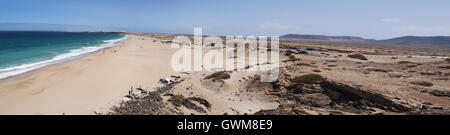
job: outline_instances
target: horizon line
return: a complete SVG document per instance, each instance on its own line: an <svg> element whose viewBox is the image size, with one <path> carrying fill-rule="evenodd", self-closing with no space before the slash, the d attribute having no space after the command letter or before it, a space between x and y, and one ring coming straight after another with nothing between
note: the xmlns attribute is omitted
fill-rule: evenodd
<svg viewBox="0 0 450 135"><path fill-rule="evenodd" d="M192 33L174 32L155 32L157 31L152 32L144 30L140 31L136 31L136 30L141 29L147 29L145 28L128 28L113 26L98 26L88 25L68 24L46 23L37 23L17 22L0 22L0 26L2 25L7 24L15 25L26 24L47 25L71 26L79 27L104 28L123 29L125 30L2 30L1 27L0 28L0 32L53 32L123 32L134 33L165 34L170 34L189 35L193 35ZM387 38L382 39L368 38L362 36L346 35L338 35L316 34L303 34L291 33L287 33L285 34L281 34L277 36L281 37L287 35L303 35L318 36L339 37L352 37L361 38L365 40L385 40L403 37L450 37L450 35L435 35L429 36L413 35L409 35L399 36ZM208 34L202 36L215 36L224 37L224 35L221 35ZM124 29L137 29L135 30L126 30ZM250 36L256 36L254 35L247 35ZM238 35L241 36L243 35Z"/></svg>

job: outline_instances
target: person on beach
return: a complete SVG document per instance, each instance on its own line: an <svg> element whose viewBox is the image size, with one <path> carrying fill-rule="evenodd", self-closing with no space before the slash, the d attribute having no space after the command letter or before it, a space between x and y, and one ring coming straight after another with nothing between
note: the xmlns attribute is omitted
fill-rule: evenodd
<svg viewBox="0 0 450 135"><path fill-rule="evenodd" d="M132 86L129 92L129 95L132 97L134 97L133 88Z"/></svg>

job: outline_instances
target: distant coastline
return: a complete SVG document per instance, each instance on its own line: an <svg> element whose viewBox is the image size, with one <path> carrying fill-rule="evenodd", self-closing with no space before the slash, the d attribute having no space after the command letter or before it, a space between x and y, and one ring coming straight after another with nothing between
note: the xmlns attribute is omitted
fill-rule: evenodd
<svg viewBox="0 0 450 135"><path fill-rule="evenodd" d="M0 80L4 80L12 77L30 72L56 64L65 62L83 57L95 52L118 45L120 42L128 37L127 35L120 33L115 32L113 33L103 33L106 34L120 34L119 38L108 38L108 40L103 40L99 39L93 40L92 39L84 41L85 40L67 42L66 44L59 42L51 43L53 44L57 44L52 47L42 47L42 49L34 49L37 47L33 47L27 50L27 48L22 49L15 53L8 50L14 49L14 45L10 45L10 47L3 47L1 51L3 51L4 56L0 57L0 60L4 60L0 65ZM8 37L4 37L2 43L27 42L31 42L27 44L21 44L21 46L25 46L29 44L35 46L43 43L36 42L32 41L18 40L14 40L8 41ZM29 56L21 56L20 51L24 55L28 54L23 52L31 52L30 57L33 59L25 58ZM64 37L68 40L80 39L80 37L75 37L72 39L69 37ZM16 32L0 32L4 36L8 33L18 33ZM54 32L56 34L73 33L71 32ZM86 33L84 32L72 32L75 33ZM94 42L96 44L90 44L90 42ZM44 33L53 33L51 32L41 32ZM7 59L11 59L12 60L4 61ZM49 46L51 41L48 41ZM54 54L49 56L49 53ZM22 31L21 33L28 33ZM17 61L24 61L22 62L15 62ZM100 33L99 31L94 33ZM31 33L36 33L36 31Z"/></svg>

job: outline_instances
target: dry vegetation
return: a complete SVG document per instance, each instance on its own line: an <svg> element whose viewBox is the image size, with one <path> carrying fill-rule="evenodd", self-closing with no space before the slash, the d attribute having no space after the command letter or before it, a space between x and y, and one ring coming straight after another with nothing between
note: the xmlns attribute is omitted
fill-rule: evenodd
<svg viewBox="0 0 450 135"><path fill-rule="evenodd" d="M418 85L422 86L429 87L433 86L433 83L422 81L414 81L416 82L411 82L411 84Z"/></svg>
<svg viewBox="0 0 450 135"><path fill-rule="evenodd" d="M221 80L225 80L231 78L230 74L228 72L224 71L220 71L218 72L217 72L205 77L205 79L212 79Z"/></svg>
<svg viewBox="0 0 450 135"><path fill-rule="evenodd" d="M291 81L295 83L308 84L316 84L320 83L323 79L323 77L321 75L317 74L309 74L305 75L296 77Z"/></svg>
<svg viewBox="0 0 450 135"><path fill-rule="evenodd" d="M352 55L348 55L348 57L356 59L364 60L368 60L364 55L360 54L350 54Z"/></svg>
<svg viewBox="0 0 450 135"><path fill-rule="evenodd" d="M179 107L183 105L182 104L185 99L183 95L177 95L173 96L167 101L173 104L172 105Z"/></svg>
<svg viewBox="0 0 450 135"><path fill-rule="evenodd" d="M301 59L294 57L290 57L290 58L282 62L291 62L300 61Z"/></svg>

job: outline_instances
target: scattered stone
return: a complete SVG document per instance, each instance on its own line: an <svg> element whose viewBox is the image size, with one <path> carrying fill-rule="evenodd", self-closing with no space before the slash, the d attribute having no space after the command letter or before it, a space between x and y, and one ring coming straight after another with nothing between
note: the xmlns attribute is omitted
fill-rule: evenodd
<svg viewBox="0 0 450 135"><path fill-rule="evenodd" d="M411 84L418 85L422 86L429 87L433 86L433 83L422 81L416 81L414 82L410 82Z"/></svg>
<svg viewBox="0 0 450 135"><path fill-rule="evenodd" d="M424 72L419 73L422 75L438 75L438 73Z"/></svg>
<svg viewBox="0 0 450 135"><path fill-rule="evenodd" d="M299 63L295 65L300 66L306 66L310 67L312 65L305 63Z"/></svg>
<svg viewBox="0 0 450 135"><path fill-rule="evenodd" d="M172 82L172 80L170 78L166 77L163 78L159 80L161 81L159 82L167 84Z"/></svg>
<svg viewBox="0 0 450 135"><path fill-rule="evenodd" d="M450 97L450 92L448 91L437 90L433 90L429 93L435 96L445 96L443 97L447 96L445 97Z"/></svg>
<svg viewBox="0 0 450 135"><path fill-rule="evenodd" d="M200 104L205 106L209 111L211 107L211 104L206 100L202 98L194 97L184 98L184 96L182 95L177 95L173 96L167 101L170 102L175 106L178 107L184 106L189 109L194 110L200 113L206 113L206 111L201 107L191 102L193 102L194 101L200 103Z"/></svg>
<svg viewBox="0 0 450 135"><path fill-rule="evenodd" d="M443 67L439 67L445 69L450 69L450 66L441 66Z"/></svg>
<svg viewBox="0 0 450 135"><path fill-rule="evenodd" d="M230 79L231 77L229 73L225 71L220 71L218 72L217 72L205 77L205 79L210 79L219 80L223 80Z"/></svg>
<svg viewBox="0 0 450 135"><path fill-rule="evenodd" d="M320 93L315 93L317 94L309 94L298 96L296 96L296 100L302 104L307 105L314 107L324 107L329 106L332 101L329 97L324 94Z"/></svg>
<svg viewBox="0 0 450 135"><path fill-rule="evenodd" d="M348 57L356 59L364 60L368 60L364 55L360 54L350 54L352 55L348 55Z"/></svg>
<svg viewBox="0 0 450 135"><path fill-rule="evenodd" d="M181 80L165 85L166 86L156 88L156 91L149 92L149 93L141 98L128 101L124 101L122 102L117 106L113 106L111 109L112 112L107 113L113 115L164 115L171 114L173 113L168 110L167 110L160 95L161 95L172 89L174 86L180 83L185 80Z"/></svg>
<svg viewBox="0 0 450 135"><path fill-rule="evenodd" d="M199 103L203 105L208 109L210 109L212 105L206 100L202 98L194 97L190 97L185 100L200 102Z"/></svg>
<svg viewBox="0 0 450 135"><path fill-rule="evenodd" d="M409 64L413 62L408 61L401 61L397 63L402 64Z"/></svg>
<svg viewBox="0 0 450 135"><path fill-rule="evenodd" d="M405 77L401 74L399 73L393 73L389 74L390 77L395 78L400 78Z"/></svg>
<svg viewBox="0 0 450 135"><path fill-rule="evenodd" d="M443 61L445 61L449 63L450 63L450 58L448 58Z"/></svg>
<svg viewBox="0 0 450 135"><path fill-rule="evenodd" d="M312 71L317 73L322 72L321 70L315 69Z"/></svg>
<svg viewBox="0 0 450 135"><path fill-rule="evenodd" d="M323 77L321 75L317 74L306 74L308 75L298 76L296 77L291 81L295 83L310 84L316 84L320 83L323 79Z"/></svg>
<svg viewBox="0 0 450 135"><path fill-rule="evenodd" d="M171 104L177 107L182 107L180 106L184 104L182 104L184 100L184 96L182 95L174 95L176 96L172 96L168 101L168 102L173 103Z"/></svg>
<svg viewBox="0 0 450 135"><path fill-rule="evenodd" d="M377 72L381 72L388 73L390 71L383 69L371 69L372 71Z"/></svg>
<svg viewBox="0 0 450 135"><path fill-rule="evenodd" d="M292 62L301 60L301 59L293 57L289 58L288 60L282 61L285 62Z"/></svg>

